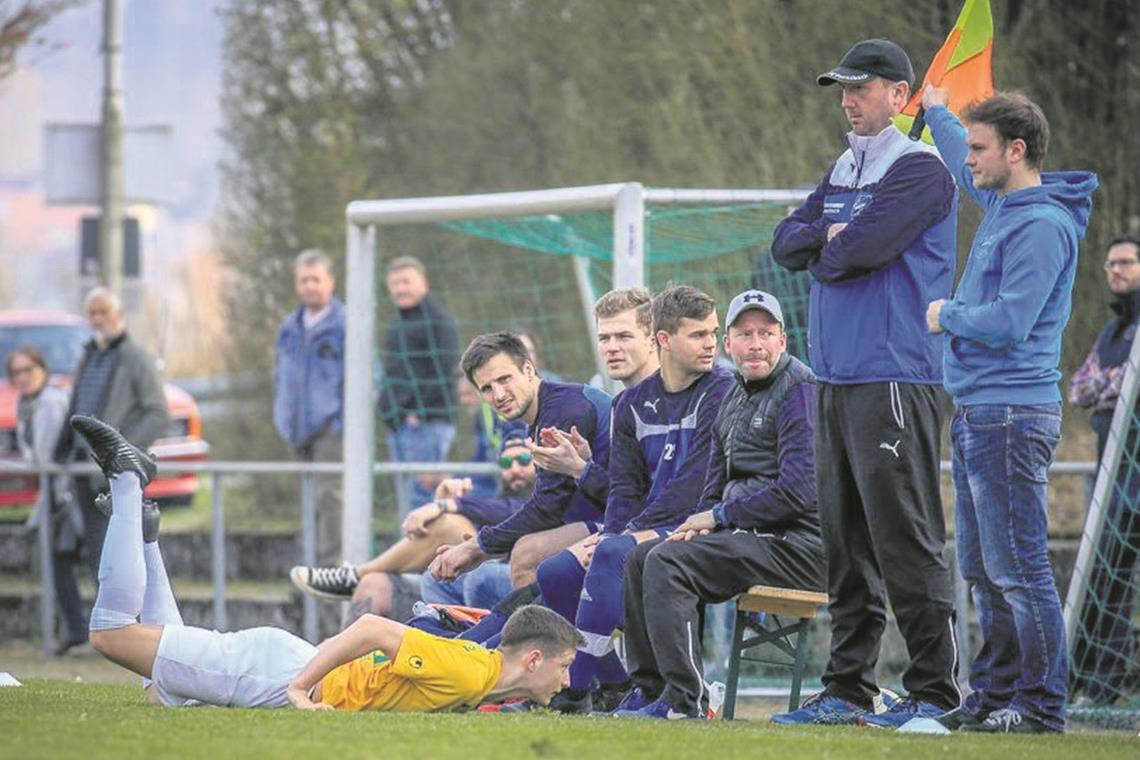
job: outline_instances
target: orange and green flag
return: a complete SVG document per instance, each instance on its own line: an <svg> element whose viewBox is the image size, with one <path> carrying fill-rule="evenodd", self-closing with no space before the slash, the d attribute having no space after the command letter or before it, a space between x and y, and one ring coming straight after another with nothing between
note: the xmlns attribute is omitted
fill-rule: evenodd
<svg viewBox="0 0 1140 760"><path fill-rule="evenodd" d="M921 86L917 88L902 112L893 118L899 129L910 134L916 140L921 129L922 139L929 143L933 142L929 129L925 128L921 105L922 89L928 84L947 89L949 94L949 109L958 115L969 103L987 98L994 92L992 72L993 24L989 0L966 0L953 28L928 68Z"/></svg>

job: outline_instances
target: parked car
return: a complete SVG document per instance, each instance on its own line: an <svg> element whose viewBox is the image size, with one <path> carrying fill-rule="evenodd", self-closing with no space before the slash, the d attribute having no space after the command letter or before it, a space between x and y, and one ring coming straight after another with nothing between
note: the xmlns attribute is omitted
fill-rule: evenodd
<svg viewBox="0 0 1140 760"><path fill-rule="evenodd" d="M198 477L191 473L177 473L171 465L180 462L198 462L206 459L210 448L201 433L201 422L197 403L191 395L174 385L165 383L164 391L172 422L167 434L149 447L160 462L160 476L148 485L144 495L168 506L189 504L198 488ZM0 311L0 362L20 345L33 345L40 349L52 374L51 382L68 388L84 347L91 334L87 321L74 314L48 311ZM0 460L19 460L16 436L18 394L8 382L6 373L0 372ZM39 488L36 476L0 475L0 508L34 503Z"/></svg>

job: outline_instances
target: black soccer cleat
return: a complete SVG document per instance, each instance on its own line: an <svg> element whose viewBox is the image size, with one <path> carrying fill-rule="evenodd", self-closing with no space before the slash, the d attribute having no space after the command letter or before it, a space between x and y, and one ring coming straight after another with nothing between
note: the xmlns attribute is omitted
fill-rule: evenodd
<svg viewBox="0 0 1140 760"><path fill-rule="evenodd" d="M157 540L161 514L157 502L145 498L142 502L142 534L144 543L152 543ZM95 508L109 518L113 512L111 493L104 492L95 497Z"/></svg>
<svg viewBox="0 0 1140 760"><path fill-rule="evenodd" d="M93 417L82 415L73 415L70 420L71 427L87 442L92 457L107 478L127 472L136 472L143 488L156 476L157 468L154 458L129 442L116 429Z"/></svg>

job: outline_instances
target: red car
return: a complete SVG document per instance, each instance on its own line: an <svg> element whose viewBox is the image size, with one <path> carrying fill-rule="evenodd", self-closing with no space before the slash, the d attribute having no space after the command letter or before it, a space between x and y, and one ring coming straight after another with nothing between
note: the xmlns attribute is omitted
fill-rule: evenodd
<svg viewBox="0 0 1140 760"><path fill-rule="evenodd" d="M77 366L84 344L90 339L91 331L85 319L71 313L42 311L0 311L0 361L4 361L13 350L22 345L34 345L42 352L52 376L51 382L67 387L72 383L71 374ZM164 392L172 423L169 433L149 448L164 465L163 474L148 485L145 495L166 505L189 504L199 485L197 476L191 473L171 474L171 462L198 462L206 459L209 449L208 443L202 439L198 406L193 397L174 385L164 383ZM0 373L0 460L20 459L16 436L18 394L8 382L6 373ZM39 480L34 476L0 475L0 508L35 503Z"/></svg>

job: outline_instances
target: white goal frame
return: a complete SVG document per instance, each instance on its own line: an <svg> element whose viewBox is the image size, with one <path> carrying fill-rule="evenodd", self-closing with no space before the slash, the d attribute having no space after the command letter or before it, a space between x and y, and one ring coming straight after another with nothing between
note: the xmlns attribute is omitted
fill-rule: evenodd
<svg viewBox="0 0 1140 760"><path fill-rule="evenodd" d="M634 181L602 185L487 194L353 201L346 207L346 329L343 450L344 454L342 544L343 559L356 564L369 559L371 547L371 514L375 473L419 472L440 468L412 463L374 463L374 439L375 429L373 363L376 328L375 278L378 258L383 254L376 229L386 226L433 223L469 219L611 210L614 218L613 287L619 288L645 285L645 255L644 222L646 205L781 202L800 203L809 191L794 190L700 189L649 189ZM580 287L584 269L578 268Z"/></svg>

